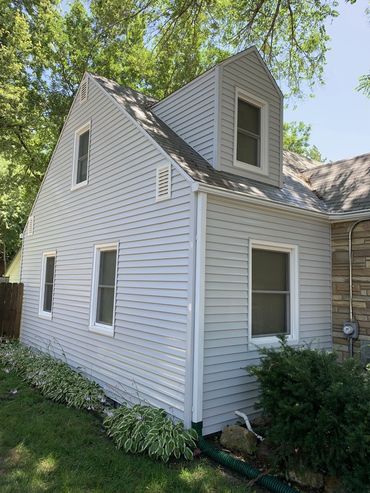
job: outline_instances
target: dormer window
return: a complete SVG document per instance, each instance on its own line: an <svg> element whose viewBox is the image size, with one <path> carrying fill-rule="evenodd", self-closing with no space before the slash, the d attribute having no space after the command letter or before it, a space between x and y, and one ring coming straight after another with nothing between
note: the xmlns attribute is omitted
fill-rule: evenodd
<svg viewBox="0 0 370 493"><path fill-rule="evenodd" d="M246 168L253 172L267 174L268 170L267 155L267 104L261 100L251 96L237 89L235 103L236 107L235 136L235 166Z"/></svg>

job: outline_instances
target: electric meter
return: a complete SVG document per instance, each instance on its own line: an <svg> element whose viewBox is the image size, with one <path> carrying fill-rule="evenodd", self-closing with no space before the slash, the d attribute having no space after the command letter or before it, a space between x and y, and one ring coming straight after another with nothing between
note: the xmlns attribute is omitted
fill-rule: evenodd
<svg viewBox="0 0 370 493"><path fill-rule="evenodd" d="M343 333L347 338L356 339L358 336L358 323L354 321L345 321L343 325Z"/></svg>

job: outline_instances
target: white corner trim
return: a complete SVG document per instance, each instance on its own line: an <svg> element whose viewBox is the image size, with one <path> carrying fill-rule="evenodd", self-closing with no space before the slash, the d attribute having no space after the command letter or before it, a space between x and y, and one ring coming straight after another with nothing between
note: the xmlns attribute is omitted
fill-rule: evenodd
<svg viewBox="0 0 370 493"><path fill-rule="evenodd" d="M117 287L119 253L119 242L112 242L110 243L98 244L94 245L93 269L92 272L91 295L90 310L90 316L89 331L102 335L114 337L115 327L115 313L116 309ZM116 249L116 262L115 283L115 287L113 307L112 325L108 325L96 322L97 299L100 261L100 252L105 251L113 250Z"/></svg>
<svg viewBox="0 0 370 493"><path fill-rule="evenodd" d="M214 117L213 140L213 157L212 155L213 164L212 162L214 168L220 170L221 150L221 134L222 122L221 118L222 90L222 65L218 64L215 68L214 97L215 98L214 105Z"/></svg>
<svg viewBox="0 0 370 493"><path fill-rule="evenodd" d="M88 184L89 174L90 149L91 141L91 119L82 126L76 129L74 136L73 158L72 181L71 190L75 190L83 187ZM78 162L79 142L79 138L84 132L89 131L88 156L87 161L86 180L78 183L77 182Z"/></svg>
<svg viewBox="0 0 370 493"><path fill-rule="evenodd" d="M196 256L194 301L195 305L194 328L194 360L193 383L193 392L192 421L195 423L201 422L203 418L203 382L204 376L203 372L204 366L204 322L205 300L205 268L206 246L206 225L207 203L207 195L201 192L197 196L197 215L196 238Z"/></svg>
<svg viewBox="0 0 370 493"><path fill-rule="evenodd" d="M290 277L289 281L290 301L290 334L286 337L289 344L297 344L299 340L299 263L298 246L296 245L267 241L249 238L248 266L248 346L250 350L254 350L261 346L273 346L278 344L278 339L276 336L256 337L252 337L252 271L253 267L252 262L252 252L253 248L264 249L270 251L284 252L289 253L289 271Z"/></svg>
<svg viewBox="0 0 370 493"><path fill-rule="evenodd" d="M56 260L57 251L55 250L52 251L47 251L42 253L42 258L40 278L39 306L39 310L38 314L40 318L43 318L48 320L52 320L52 316L54 300L55 282ZM44 311L43 306L44 306L45 286L46 264L46 259L49 257L55 257L54 266L53 282L52 303L51 312Z"/></svg>
<svg viewBox="0 0 370 493"><path fill-rule="evenodd" d="M256 96L237 87L235 88L234 111L234 141L233 158L234 166L255 173L267 176L269 173L269 163L268 159L269 155L269 137L268 133L269 115L269 110L267 101L261 99ZM256 166L242 162L237 159L237 148L238 102L239 98L260 108L261 122L260 149L260 166Z"/></svg>

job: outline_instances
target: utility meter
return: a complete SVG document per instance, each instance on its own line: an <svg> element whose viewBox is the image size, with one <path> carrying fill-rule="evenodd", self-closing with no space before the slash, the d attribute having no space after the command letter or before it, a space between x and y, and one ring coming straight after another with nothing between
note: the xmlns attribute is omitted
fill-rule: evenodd
<svg viewBox="0 0 370 493"><path fill-rule="evenodd" d="M357 339L359 331L358 324L356 321L345 321L343 325L343 334L349 339Z"/></svg>

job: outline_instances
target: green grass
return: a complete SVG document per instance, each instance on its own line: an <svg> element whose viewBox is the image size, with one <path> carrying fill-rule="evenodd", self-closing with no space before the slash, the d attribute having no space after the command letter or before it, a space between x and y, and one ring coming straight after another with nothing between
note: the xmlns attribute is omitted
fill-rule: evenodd
<svg viewBox="0 0 370 493"><path fill-rule="evenodd" d="M173 463L167 465L153 461L147 457L128 455L116 449L111 441L104 434L100 420L87 412L75 410L47 400L39 393L20 380L15 374L6 373L0 366L0 492L5 493L39 493L43 492L72 493L137 493L141 492L160 493L211 493L215 492L228 493L254 493L256 489L250 489L246 480L236 478L204 459L198 459L190 463ZM11 393L15 388L18 393Z"/></svg>

